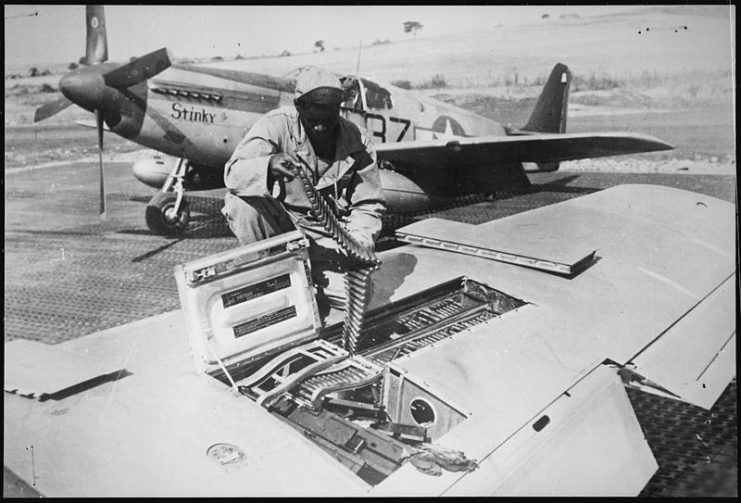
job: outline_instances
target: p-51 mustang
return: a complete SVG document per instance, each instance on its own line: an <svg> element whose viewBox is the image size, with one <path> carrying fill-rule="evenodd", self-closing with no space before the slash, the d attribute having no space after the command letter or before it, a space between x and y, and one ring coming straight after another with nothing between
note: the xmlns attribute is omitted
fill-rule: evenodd
<svg viewBox="0 0 741 503"><path fill-rule="evenodd" d="M146 222L152 231L165 234L180 234L188 225L190 214L184 191L223 188L223 167L238 143L258 118L271 109L292 103L296 83L319 68L302 68L281 77L195 65L173 64L165 47L123 65L107 63L107 43L103 6L87 6L87 65L65 75L58 84L64 96L37 109L35 122L50 117L73 103L95 113L100 150L105 126L118 135L178 159L170 164L158 157L139 161L133 167L136 178L161 191L151 199L146 210ZM492 192L505 186L529 184L522 163L535 163L538 170L557 170L561 161L664 150L673 147L651 136L628 132L565 134L571 73L564 64L555 65L527 123L520 129L511 128L465 110L396 87L349 75L342 80L351 97L342 109L345 117L366 129L374 137L389 214L426 211L457 196ZM101 156L100 180L101 214L106 210Z"/></svg>

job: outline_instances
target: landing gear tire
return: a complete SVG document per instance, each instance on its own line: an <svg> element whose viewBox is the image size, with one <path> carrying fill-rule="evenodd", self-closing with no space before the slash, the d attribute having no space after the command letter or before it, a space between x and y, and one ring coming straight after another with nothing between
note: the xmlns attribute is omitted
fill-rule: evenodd
<svg viewBox="0 0 741 503"><path fill-rule="evenodd" d="M186 228L190 220L190 211L188 203L185 200L181 201L179 211L174 211L178 195L174 192L160 192L153 197L147 206L145 214L147 226L155 233L170 236L176 236L182 233Z"/></svg>

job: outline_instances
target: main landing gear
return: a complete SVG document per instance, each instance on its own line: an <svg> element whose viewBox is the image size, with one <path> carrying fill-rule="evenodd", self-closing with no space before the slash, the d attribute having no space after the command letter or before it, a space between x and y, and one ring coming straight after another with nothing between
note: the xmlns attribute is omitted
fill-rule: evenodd
<svg viewBox="0 0 741 503"><path fill-rule="evenodd" d="M175 165L165 182L160 192L151 199L146 209L145 215L147 225L152 232L169 236L178 236L186 229L190 220L190 208L184 197L184 179L188 169L188 161L182 157Z"/></svg>

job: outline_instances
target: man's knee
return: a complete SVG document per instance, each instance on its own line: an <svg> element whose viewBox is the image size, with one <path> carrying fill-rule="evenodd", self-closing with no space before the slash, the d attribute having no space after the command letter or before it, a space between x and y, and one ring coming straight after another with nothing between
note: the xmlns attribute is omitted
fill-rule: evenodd
<svg viewBox="0 0 741 503"><path fill-rule="evenodd" d="M257 219L260 215L260 206L254 201L248 201L254 198L241 198L228 193L225 197L225 203L222 212L228 219L239 219L252 220Z"/></svg>
<svg viewBox="0 0 741 503"><path fill-rule="evenodd" d="M293 230L294 226L287 214L280 204L272 198L256 197L239 197L227 192L222 212L226 218L231 229L242 245L251 243Z"/></svg>

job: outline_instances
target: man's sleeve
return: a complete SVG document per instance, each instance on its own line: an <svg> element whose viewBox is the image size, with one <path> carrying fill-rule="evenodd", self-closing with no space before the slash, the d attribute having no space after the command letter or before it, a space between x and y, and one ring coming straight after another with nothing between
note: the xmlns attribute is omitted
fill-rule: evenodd
<svg viewBox="0 0 741 503"><path fill-rule="evenodd" d="M365 152L361 152L356 161L358 167L350 182L348 189L350 214L345 228L357 237L359 235L368 245L372 245L380 233L382 225L382 216L385 211L385 202L377 162L376 153L371 141L367 136L363 135L363 142L366 148Z"/></svg>
<svg viewBox="0 0 741 503"><path fill-rule="evenodd" d="M279 132L273 118L264 116L260 118L241 141L226 164L224 171L224 181L227 188L232 192L241 196L269 196L272 188L272 180L270 179L268 167L270 157L279 151L278 142Z"/></svg>

